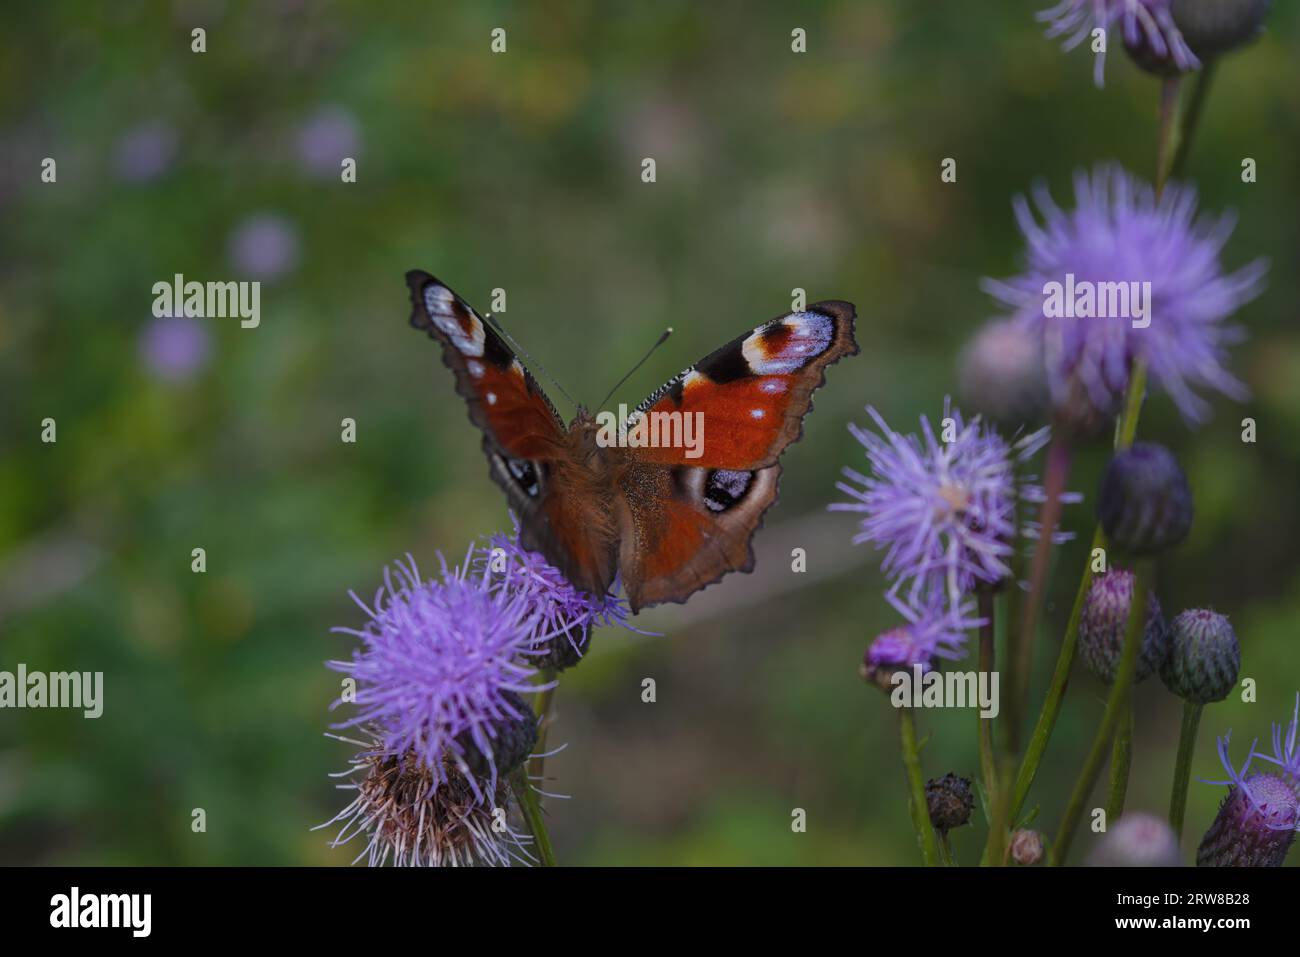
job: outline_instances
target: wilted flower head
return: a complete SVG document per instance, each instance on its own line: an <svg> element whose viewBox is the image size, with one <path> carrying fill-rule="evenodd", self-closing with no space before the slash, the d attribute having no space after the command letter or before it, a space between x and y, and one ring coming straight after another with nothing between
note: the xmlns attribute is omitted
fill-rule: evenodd
<svg viewBox="0 0 1300 957"><path fill-rule="evenodd" d="M517 523L515 534L496 533L489 538L487 548L480 552L479 561L488 570L498 587L509 587L525 594L539 618L540 626L550 637L539 644L540 654L531 661L535 667L565 669L580 661L588 646L591 629L596 626L619 626L631 631L638 631L628 624L629 611L625 601L611 594L599 597L577 588L539 553L525 549L519 542Z"/></svg>
<svg viewBox="0 0 1300 957"><path fill-rule="evenodd" d="M925 792L928 814L932 824L937 830L944 833L968 823L974 806L974 797L970 779L961 777L951 772L941 778L929 780L925 787Z"/></svg>
<svg viewBox="0 0 1300 957"><path fill-rule="evenodd" d="M396 866L451 866L528 864L534 859L528 850L533 838L514 830L507 819L516 799L508 779L500 778L485 800L474 783L454 767L447 767L444 774L436 774L412 752L400 757L385 749L381 728L365 728L369 741L338 738L363 749L338 776L346 781L338 788L356 792L352 801L330 821L316 829L342 824L330 847L339 847L362 835L367 842L353 864L365 857L370 866L382 866L390 861Z"/></svg>
<svg viewBox="0 0 1300 957"><path fill-rule="evenodd" d="M1049 39L1065 35L1063 49L1071 50L1090 37L1094 30L1101 29L1109 33L1118 25L1121 40L1130 48L1143 48L1162 59L1169 59L1182 71L1199 69L1201 63L1185 42L1171 13L1171 0L1064 0L1056 5L1037 14L1038 20L1050 23L1046 34ZM1094 69L1096 86L1104 86L1104 52L1097 52Z"/></svg>
<svg viewBox="0 0 1300 957"><path fill-rule="evenodd" d="M936 592L955 603L978 583L999 583L1012 573L1005 559L1011 554L1016 533L1016 505L1018 497L1031 501L1041 500L1041 489L1018 483L1014 464L1033 455L1046 441L1046 429L1023 438L1013 446L977 417L967 422L946 401L940 437L935 434L928 419L922 415L920 436L895 433L873 407L867 409L882 435L851 425L849 429L864 447L873 471L869 477L846 467L837 488L856 501L831 504L830 510L865 513L855 543L870 541L887 551L881 567L888 579L909 584L909 601L918 605Z"/></svg>
<svg viewBox="0 0 1300 957"><path fill-rule="evenodd" d="M1193 390L1207 387L1235 399L1245 398L1246 388L1226 370L1227 346L1240 338L1238 330L1223 323L1234 311L1260 293L1266 264L1260 259L1230 274L1221 267L1218 257L1235 224L1230 214L1211 222L1196 218L1196 192L1190 187L1169 185L1158 202L1152 188L1114 165L1102 165L1091 174L1077 171L1074 182L1076 209L1067 213L1058 208L1042 185L1033 194L1043 220L1041 226L1024 197L1015 200L1016 217L1028 244L1023 273L1003 281L985 280L984 289L1007 306L1026 331L1041 338L1053 402L1073 419L1088 418L1073 409L1086 402L1103 417L1118 411L1134 360L1143 359L1154 383L1169 393L1188 422L1203 420L1208 406ZM1069 318L1048 315L1048 304L1073 282L1076 289L1150 290L1145 317Z"/></svg>
<svg viewBox="0 0 1300 957"><path fill-rule="evenodd" d="M413 756L424 762L434 786L448 781L450 768L472 773L465 780L469 790L478 792L477 777L485 778L487 795L496 789L498 776L511 770L499 758L518 759L516 743L534 716L520 695L542 689L530 682L542 644L553 637L531 591L500 586L487 570L476 570L472 548L462 567L449 569L443 560L441 580L422 580L413 560L385 570L384 583L370 608L353 596L370 618L361 630L334 629L360 638L364 646L348 662L332 661L329 666L356 679L356 716L338 726L375 725L388 753Z"/></svg>

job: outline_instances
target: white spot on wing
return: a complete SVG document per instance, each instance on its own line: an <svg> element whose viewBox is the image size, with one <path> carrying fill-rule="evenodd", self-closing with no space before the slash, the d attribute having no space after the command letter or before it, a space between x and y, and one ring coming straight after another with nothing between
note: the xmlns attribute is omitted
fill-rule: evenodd
<svg viewBox="0 0 1300 957"><path fill-rule="evenodd" d="M482 322L466 307L458 305L453 294L444 286L435 284L427 287L424 293L425 305L431 319L437 327L451 339L453 345L465 356L480 357L484 354L485 332Z"/></svg>

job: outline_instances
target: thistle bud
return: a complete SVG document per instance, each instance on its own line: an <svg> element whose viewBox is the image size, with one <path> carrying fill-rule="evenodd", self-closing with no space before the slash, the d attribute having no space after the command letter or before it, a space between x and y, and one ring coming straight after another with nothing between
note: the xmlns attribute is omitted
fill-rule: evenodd
<svg viewBox="0 0 1300 957"><path fill-rule="evenodd" d="M1176 545L1185 539L1191 527L1193 516L1192 494L1185 474L1172 452L1163 446L1151 443L1138 443L1112 457L1103 477L1098 503L1098 518L1107 537L1117 547L1139 555L1158 553Z"/></svg>
<svg viewBox="0 0 1300 957"><path fill-rule="evenodd" d="M1106 684L1113 683L1118 671L1133 595L1135 576L1131 571L1114 568L1094 580L1089 590L1080 619L1078 634L1080 652L1091 671ZM1160 668L1168 652L1168 630L1162 615L1160 603L1153 592L1147 595L1146 620L1134 681L1141 681Z"/></svg>
<svg viewBox="0 0 1300 957"><path fill-rule="evenodd" d="M1197 865L1203 867L1280 867L1296 837L1298 793L1295 784L1277 775L1262 773L1245 778L1240 785L1232 787L1198 848Z"/></svg>
<svg viewBox="0 0 1300 957"><path fill-rule="evenodd" d="M1032 866L1037 864L1042 860L1044 853L1044 842L1043 835L1035 830L1021 829L1014 832L1011 837L1009 848L1011 860L1022 866Z"/></svg>
<svg viewBox="0 0 1300 957"><path fill-rule="evenodd" d="M994 420L1013 425L1042 420L1050 402L1044 355L1040 338L1029 334L1014 320L999 320L984 325L964 348L959 361L959 390L975 410Z"/></svg>
<svg viewBox="0 0 1300 957"><path fill-rule="evenodd" d="M974 806L974 799L970 780L949 772L944 777L928 781L925 789L929 817L934 827L942 833L967 824Z"/></svg>
<svg viewBox="0 0 1300 957"><path fill-rule="evenodd" d="M1262 32L1264 22L1272 6L1271 0L1172 0L1171 9L1172 17L1189 47L1202 58L1218 55L1251 42Z"/></svg>
<svg viewBox="0 0 1300 957"><path fill-rule="evenodd" d="M1223 700L1235 686L1241 663L1240 646L1236 635L1227 617L1205 609L1188 609L1174 618L1169 629L1169 651L1161 667L1161 678L1171 692L1189 702L1203 704Z"/></svg>
<svg viewBox="0 0 1300 957"><path fill-rule="evenodd" d="M463 758L471 774L479 778L488 778L494 765L498 776L507 775L526 761L538 739L538 719L530 705L519 694L504 689L500 693L501 699L518 713L517 717L505 714L488 722L491 732L487 747L489 754L485 754L479 742L467 731L457 739L463 748Z"/></svg>
<svg viewBox="0 0 1300 957"><path fill-rule="evenodd" d="M1143 811L1123 815L1104 835L1088 860L1089 866L1116 867L1156 867L1181 866L1182 858L1178 839L1170 825L1163 819Z"/></svg>

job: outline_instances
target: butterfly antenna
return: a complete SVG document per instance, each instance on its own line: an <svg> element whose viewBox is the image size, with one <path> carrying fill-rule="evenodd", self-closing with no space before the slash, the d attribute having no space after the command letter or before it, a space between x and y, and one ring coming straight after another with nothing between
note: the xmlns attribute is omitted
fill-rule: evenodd
<svg viewBox="0 0 1300 957"><path fill-rule="evenodd" d="M640 368L671 335L674 331L672 327L668 327L655 343L627 374L623 376L598 405L597 408L602 408L605 404Z"/></svg>
<svg viewBox="0 0 1300 957"><path fill-rule="evenodd" d="M540 363L531 357L512 337L492 314L487 313L484 317L497 333L501 335L511 346L517 354L521 355L531 367L536 368L546 380L551 383L575 408L579 405L567 392L560 383L551 376Z"/></svg>

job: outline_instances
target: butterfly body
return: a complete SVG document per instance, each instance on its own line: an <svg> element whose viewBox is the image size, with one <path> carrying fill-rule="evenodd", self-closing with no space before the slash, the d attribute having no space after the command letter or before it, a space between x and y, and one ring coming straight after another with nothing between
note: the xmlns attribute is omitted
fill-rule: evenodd
<svg viewBox="0 0 1300 957"><path fill-rule="evenodd" d="M604 414L594 416L582 407L568 427L502 337L454 292L425 272L407 273L413 307L411 324L438 340L474 423L484 432L483 446L491 473L519 517L521 545L541 553L578 588L602 595L620 578L633 611L662 602L680 602L730 572L753 569L752 537L777 495L782 450L802 435L802 420L829 364L858 351L853 333L854 307L847 302L827 301L771 321L732 341L664 385L637 407L628 424L643 441L626 442L628 429L613 430ZM699 444L644 441L656 435L679 439L698 423Z"/></svg>

